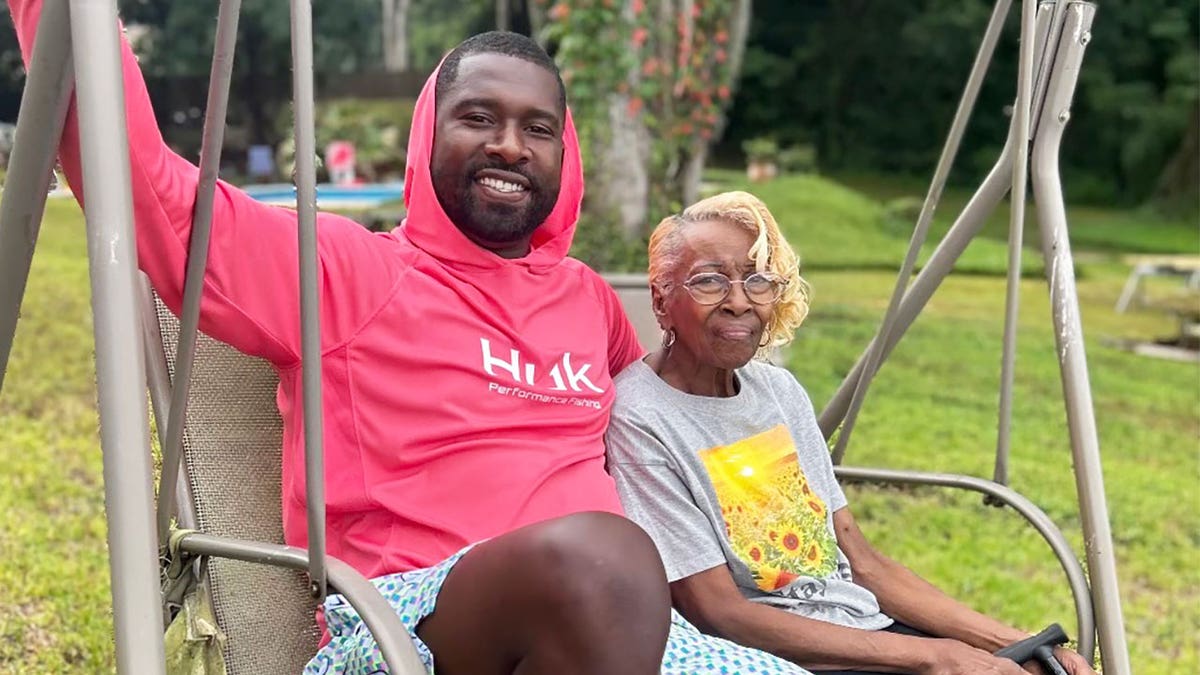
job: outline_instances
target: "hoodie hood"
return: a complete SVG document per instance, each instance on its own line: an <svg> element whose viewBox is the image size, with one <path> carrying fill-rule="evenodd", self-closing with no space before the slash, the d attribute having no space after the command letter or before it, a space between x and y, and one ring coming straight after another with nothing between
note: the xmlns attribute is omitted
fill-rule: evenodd
<svg viewBox="0 0 1200 675"><path fill-rule="evenodd" d="M435 127L436 111L435 90L439 66L427 79L416 102L407 152L404 191L404 201L407 214L400 230L410 242L443 262L490 268L518 265L536 269L555 265L565 258L571 245L582 202L584 183L578 140L570 111L566 111L563 135L563 155L558 199L551 213L532 235L530 253L522 258L506 259L480 247L464 235L445 213L434 191L430 166Z"/></svg>

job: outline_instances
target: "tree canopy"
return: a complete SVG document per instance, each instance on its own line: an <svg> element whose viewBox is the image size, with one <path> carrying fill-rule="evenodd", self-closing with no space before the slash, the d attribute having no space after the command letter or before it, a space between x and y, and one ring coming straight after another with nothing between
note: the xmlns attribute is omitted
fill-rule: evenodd
<svg viewBox="0 0 1200 675"><path fill-rule="evenodd" d="M814 144L823 169L927 174L935 163L993 4L984 0L914 0L910 2L882 2L867 0L760 0L754 4L754 17L740 86L731 113L729 132L720 150L728 157L744 139L768 131L782 141ZM1184 138L1189 124L1196 119L1200 80L1197 34L1200 29L1200 5L1169 0L1146 0L1136 3L1104 3L1097 11L1063 148L1065 186L1074 198L1107 203L1137 203L1151 196L1171 158L1191 148L1191 160L1179 159L1184 167L1195 163L1195 141ZM954 180L973 183L991 164L1006 135L1007 121L1001 111L1015 99L1018 20L1015 4L974 113Z"/></svg>
<svg viewBox="0 0 1200 675"><path fill-rule="evenodd" d="M408 1L408 64L413 71L429 72L443 53L466 35L492 28L500 15L513 29L540 35L559 58L580 108L598 104L609 113L582 115L584 135L601 139L611 134L615 105L640 107L641 125L672 147L648 159L653 187L674 202L687 193L682 167L696 161L740 166L744 141L769 136L781 146L811 146L822 171L927 174L934 164L993 3L986 0L803 0L757 0L740 64L733 30L745 0L520 0L482 0ZM1200 124L1200 5L1172 0L1145 0L1135 3L1105 3L1098 9L1062 153L1068 197L1103 203L1139 203L1155 197L1195 208ZM256 142L279 142L276 121L290 98L290 50L288 3L277 0L243 0L230 120ZM172 87L195 90L208 74L218 1L119 0L125 22L142 26L141 59L154 93ZM317 77L383 69L382 0L344 0L313 4ZM1008 128L1003 110L1015 97L1018 13L1015 6L978 103L953 180L971 184L990 166ZM0 121L14 121L23 81L15 38L8 25L0 27ZM196 133L195 109L182 122L159 110L168 137ZM597 38L596 19L620 23L606 33L617 40L606 48ZM710 156L706 134L718 142ZM592 58L609 48L612 58Z"/></svg>

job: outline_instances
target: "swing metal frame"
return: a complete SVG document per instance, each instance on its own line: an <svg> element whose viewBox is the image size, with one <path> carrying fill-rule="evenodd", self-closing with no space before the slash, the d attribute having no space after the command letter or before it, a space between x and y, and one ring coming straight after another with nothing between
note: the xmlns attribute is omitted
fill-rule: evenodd
<svg viewBox="0 0 1200 675"><path fill-rule="evenodd" d="M911 275L1012 1L996 1L880 329L818 419L827 439L838 433L834 457L841 480L946 486L982 492L994 504L1011 506L1037 529L1060 560L1075 600L1080 651L1091 661L1097 640L1106 674L1130 675L1090 388L1058 167L1058 151L1096 6L1080 0L1023 0L1018 89L1009 135L998 161L915 279ZM241 0L223 0L220 4L183 305L171 386L147 311L150 291L138 281L116 0L46 0L33 50L0 211L0 388L3 380L69 103L76 98L81 136L91 286L117 668L122 675L164 673L163 643L146 637L164 632L163 601L159 586L159 554L173 521L189 528L188 487L179 470L196 338L200 303ZM1025 199L1012 199L1008 288L996 459L993 478L842 466L841 461L870 382L989 215L1008 194L1023 195L1032 186L1048 280L1089 575L1084 570L1060 529L1035 505L1007 484L1016 317ZM349 566L326 555L315 239L316 199L311 7L306 0L291 0L298 223L309 549L190 533L180 537L179 549L191 555L222 557L305 570L318 602L332 586L358 609L395 673L425 672L399 619L370 583ZM146 391L149 382L163 450L162 472L155 509ZM613 280L630 291L642 278Z"/></svg>

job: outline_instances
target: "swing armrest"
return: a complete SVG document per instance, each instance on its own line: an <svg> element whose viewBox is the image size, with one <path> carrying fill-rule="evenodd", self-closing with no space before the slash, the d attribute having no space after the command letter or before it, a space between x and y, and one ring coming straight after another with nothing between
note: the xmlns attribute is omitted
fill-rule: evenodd
<svg viewBox="0 0 1200 675"><path fill-rule="evenodd" d="M1058 559L1067 579L1075 603L1080 653L1087 655L1094 653L1095 616L1090 587L1080 562L1063 533L1044 511L1023 495L1009 487L987 479L957 474L845 466L834 466L834 473L840 482L862 482L901 485L922 485L963 489L983 494L1011 507L1040 533Z"/></svg>
<svg viewBox="0 0 1200 675"><path fill-rule="evenodd" d="M392 608L371 582L348 564L331 556L327 556L327 575L330 586L345 597L367 625L391 671L397 675L424 675L426 670L417 653L409 634ZM218 537L201 533L189 533L180 539L179 549L195 555L212 556L305 571L308 567L308 552L304 549L289 546Z"/></svg>

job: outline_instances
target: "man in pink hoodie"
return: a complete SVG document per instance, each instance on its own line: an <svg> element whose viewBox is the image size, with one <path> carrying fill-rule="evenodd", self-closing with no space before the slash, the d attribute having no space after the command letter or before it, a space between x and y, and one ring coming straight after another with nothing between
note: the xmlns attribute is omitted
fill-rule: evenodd
<svg viewBox="0 0 1200 675"><path fill-rule="evenodd" d="M405 184L406 221L392 233L374 234L338 214L317 217L329 551L373 579L407 624L426 663L443 674L564 673L619 675L722 672L723 662L754 663L762 656L705 636L671 613L665 574L652 541L622 516L613 482L605 472L603 437L613 400L612 376L642 354L613 290L587 266L567 256L582 201L583 177L577 139L555 64L534 42L515 34L492 33L466 40L425 84L414 111ZM202 331L273 364L281 379L277 399L284 424L283 507L285 540L294 546L306 546L296 224L295 212L258 203L234 186L218 184L200 322ZM139 264L169 307L180 310L198 169L163 143L134 55L124 44L123 65ZM333 595L324 608L331 638L305 672L369 673L381 668L378 653L354 611ZM71 108L59 155L75 195L82 203L79 128ZM26 61L30 55L42 0L8 0ZM781 665L755 672L800 672Z"/></svg>

